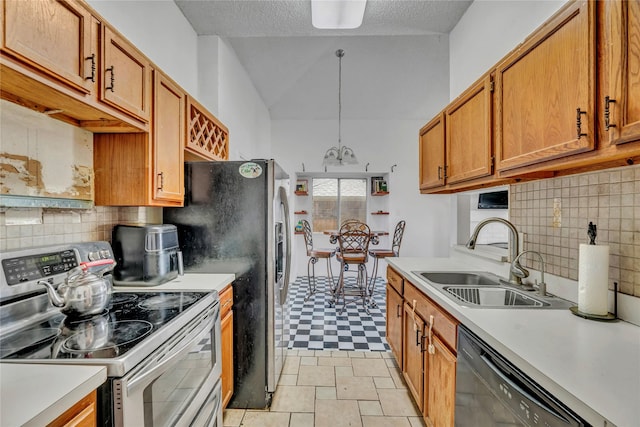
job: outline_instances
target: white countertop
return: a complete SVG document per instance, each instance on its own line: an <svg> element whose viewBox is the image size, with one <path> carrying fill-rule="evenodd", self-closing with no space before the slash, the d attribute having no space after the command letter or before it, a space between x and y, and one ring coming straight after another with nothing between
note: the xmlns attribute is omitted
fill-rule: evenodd
<svg viewBox="0 0 640 427"><path fill-rule="evenodd" d="M196 274L186 273L185 275L179 276L175 279L163 284L155 286L114 286L114 289L121 291L133 290L138 291L216 291L220 291L235 280L235 274Z"/></svg>
<svg viewBox="0 0 640 427"><path fill-rule="evenodd" d="M48 424L66 411L88 394L106 381L106 368L98 366L74 366L26 364L8 364L0 363L0 425L4 427L25 426L42 426Z"/></svg>
<svg viewBox="0 0 640 427"><path fill-rule="evenodd" d="M401 258L387 258L388 264L405 276L416 286L528 375L594 426L605 426L605 420L619 427L631 427L640 425L640 327L626 322L600 322L584 319L574 315L568 310L546 309L485 309L462 307L420 278L412 271L484 271L482 264L454 258Z"/></svg>

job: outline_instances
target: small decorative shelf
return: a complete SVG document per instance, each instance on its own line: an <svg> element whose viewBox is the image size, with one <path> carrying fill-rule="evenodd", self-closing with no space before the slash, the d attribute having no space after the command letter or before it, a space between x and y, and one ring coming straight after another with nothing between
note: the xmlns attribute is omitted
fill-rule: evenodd
<svg viewBox="0 0 640 427"><path fill-rule="evenodd" d="M384 196L389 194L389 192L387 191L376 191L378 192L374 192L370 195L375 196Z"/></svg>
<svg viewBox="0 0 640 427"><path fill-rule="evenodd" d="M294 193L297 195L308 195L308 180L304 179L299 179L296 181L296 185Z"/></svg>
<svg viewBox="0 0 640 427"><path fill-rule="evenodd" d="M389 215L389 212L383 211L379 211L375 212L371 212L371 215Z"/></svg>
<svg viewBox="0 0 640 427"><path fill-rule="evenodd" d="M305 215L309 213L305 210L300 210L302 211L295 211L294 214L299 215Z"/></svg>
<svg viewBox="0 0 640 427"><path fill-rule="evenodd" d="M299 234L304 234L304 231L296 231L293 233L298 235Z"/></svg>

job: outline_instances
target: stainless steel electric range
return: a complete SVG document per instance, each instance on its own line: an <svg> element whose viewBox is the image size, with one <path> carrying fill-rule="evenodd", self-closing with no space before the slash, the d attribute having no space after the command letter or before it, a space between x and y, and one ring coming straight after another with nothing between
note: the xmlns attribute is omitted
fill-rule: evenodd
<svg viewBox="0 0 640 427"><path fill-rule="evenodd" d="M39 281L47 281L57 286L65 281L69 271L84 262L114 257L108 242L90 242L28 249L3 253L0 277L0 359L2 363L86 364L106 366L108 381L98 389L98 424L104 426L222 426L220 377L221 373L220 320L217 292L156 292L151 289L143 292L113 291L108 307L102 313L88 317L73 318L64 315L50 303L44 287Z"/></svg>

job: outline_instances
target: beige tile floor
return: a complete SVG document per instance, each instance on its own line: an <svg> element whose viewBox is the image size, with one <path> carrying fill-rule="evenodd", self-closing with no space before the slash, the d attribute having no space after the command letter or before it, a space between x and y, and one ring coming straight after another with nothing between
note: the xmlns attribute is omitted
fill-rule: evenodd
<svg viewBox="0 0 640 427"><path fill-rule="evenodd" d="M224 413L224 426L233 427L387 427L424 427L424 423L407 389L393 356L388 352L297 350L289 350L278 387L269 410L253 410L227 409Z"/></svg>

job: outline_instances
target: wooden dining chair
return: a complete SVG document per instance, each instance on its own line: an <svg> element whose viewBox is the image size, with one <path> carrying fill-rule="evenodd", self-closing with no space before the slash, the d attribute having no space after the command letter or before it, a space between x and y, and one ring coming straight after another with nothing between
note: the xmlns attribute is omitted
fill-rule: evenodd
<svg viewBox="0 0 640 427"><path fill-rule="evenodd" d="M400 248L405 228L406 222L402 220L396 224L393 237L391 249L372 249L368 251L369 255L373 257L374 263L372 274L369 284L368 295L369 302L372 307L376 306L375 300L373 298L378 271L379 258L398 257L400 252Z"/></svg>
<svg viewBox="0 0 640 427"><path fill-rule="evenodd" d="M354 296L353 301L361 300L366 312L369 313L367 305L367 293L368 279L366 265L368 258L368 249L371 238L371 231L367 224L357 221L349 221L342 224L340 228L338 236L339 250L336 255L337 259L341 264L341 269L333 300L337 304L341 297L344 304L338 314L342 314L348 303L346 296ZM352 265L356 267L356 282L355 286L351 286L347 289L345 285L345 275L349 270Z"/></svg>
<svg viewBox="0 0 640 427"><path fill-rule="evenodd" d="M305 302L317 292L317 282L315 274L315 265L319 259L325 259L327 265L328 283L327 283L329 292L333 293L334 286L331 263L331 259L335 254L335 249L322 249L314 248L313 241L313 233L310 223L306 220L301 220L304 236L307 256L309 257L308 264L308 280L309 288L304 300Z"/></svg>

